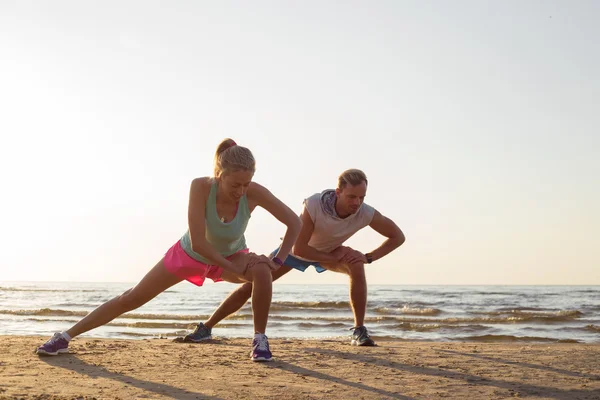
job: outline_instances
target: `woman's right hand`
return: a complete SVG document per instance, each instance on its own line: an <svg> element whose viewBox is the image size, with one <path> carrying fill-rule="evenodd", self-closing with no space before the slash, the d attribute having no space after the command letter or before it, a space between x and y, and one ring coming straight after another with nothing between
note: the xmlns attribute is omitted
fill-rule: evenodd
<svg viewBox="0 0 600 400"><path fill-rule="evenodd" d="M280 266L273 261L268 257L264 255L259 255L252 253L245 254L238 254L234 255L231 259L231 266L230 271L235 273L241 276L245 276L248 270L260 263L265 263L273 271L277 270Z"/></svg>

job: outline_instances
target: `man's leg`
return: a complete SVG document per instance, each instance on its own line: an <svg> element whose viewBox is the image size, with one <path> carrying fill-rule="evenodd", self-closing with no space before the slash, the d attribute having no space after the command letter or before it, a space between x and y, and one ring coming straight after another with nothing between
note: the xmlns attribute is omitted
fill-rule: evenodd
<svg viewBox="0 0 600 400"><path fill-rule="evenodd" d="M336 272L343 273L349 276L350 282L349 281L350 290L349 288L350 301L354 317L355 327L359 327L364 325L364 320L366 311L367 299L367 285L365 272L363 263L356 263L351 265L343 264L323 264L323 267L329 270Z"/></svg>
<svg viewBox="0 0 600 400"><path fill-rule="evenodd" d="M204 324L207 327L212 329L213 327L228 316L234 313L243 307L250 298L252 294L252 283L245 283L235 290L222 302L218 308ZM273 281L278 279L292 269L284 265L272 273Z"/></svg>
<svg viewBox="0 0 600 400"><path fill-rule="evenodd" d="M230 315L236 312L243 307L244 304L250 299L253 287L252 283L244 283L234 290L219 306L204 324L207 328L212 329L216 324Z"/></svg>
<svg viewBox="0 0 600 400"><path fill-rule="evenodd" d="M367 299L367 284L363 263L359 265L356 264L350 267L350 298L355 320L355 327L363 326L366 311Z"/></svg>
<svg viewBox="0 0 600 400"><path fill-rule="evenodd" d="M351 344L361 346L375 346L374 342L370 337L367 330L364 325L364 320L366 311L367 297L367 286L365 272L363 263L348 264L333 264L321 265L327 269L336 272L344 273L348 275L350 280L350 300L352 309L354 316L354 329Z"/></svg>

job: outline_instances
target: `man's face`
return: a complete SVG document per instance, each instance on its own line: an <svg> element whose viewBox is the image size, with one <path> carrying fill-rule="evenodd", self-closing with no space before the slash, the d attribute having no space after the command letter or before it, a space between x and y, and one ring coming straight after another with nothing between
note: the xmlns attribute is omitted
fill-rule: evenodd
<svg viewBox="0 0 600 400"><path fill-rule="evenodd" d="M340 189L336 189L337 199L337 204L339 209L342 213L347 215L356 213L359 209L365 198L367 190L367 185L364 181L357 185L347 184L344 188Z"/></svg>

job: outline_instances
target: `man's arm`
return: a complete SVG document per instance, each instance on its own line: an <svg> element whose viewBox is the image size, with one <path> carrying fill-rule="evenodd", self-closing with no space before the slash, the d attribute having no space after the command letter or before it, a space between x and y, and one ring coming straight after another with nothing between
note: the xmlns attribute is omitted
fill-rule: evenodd
<svg viewBox="0 0 600 400"><path fill-rule="evenodd" d="M374 216L369 226L377 232L387 238L382 245L370 253L373 261L380 259L388 254L397 248L405 242L405 236L398 226L391 220L375 210Z"/></svg>
<svg viewBox="0 0 600 400"><path fill-rule="evenodd" d="M308 243L314 231L314 224L309 213L305 206L300 216L302 224L302 227L293 248L293 254L312 261L328 263L336 263L342 255L336 252L328 253L319 251L308 245Z"/></svg>

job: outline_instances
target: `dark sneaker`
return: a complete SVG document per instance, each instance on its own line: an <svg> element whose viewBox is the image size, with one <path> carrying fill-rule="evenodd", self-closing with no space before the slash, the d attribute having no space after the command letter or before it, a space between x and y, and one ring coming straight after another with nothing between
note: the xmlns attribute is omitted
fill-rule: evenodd
<svg viewBox="0 0 600 400"><path fill-rule="evenodd" d="M55 333L45 344L39 347L36 351L37 354L42 355L50 355L54 356L60 353L68 353L69 351L68 346L69 342L63 337L61 333Z"/></svg>
<svg viewBox="0 0 600 400"><path fill-rule="evenodd" d="M272 361L272 354L269 348L268 339L266 335L262 334L256 334L252 344L253 348L251 355L251 361Z"/></svg>
<svg viewBox="0 0 600 400"><path fill-rule="evenodd" d="M191 342L198 343L203 341L212 339L211 328L206 327L203 323L199 323L196 327L193 333L186 335L183 342Z"/></svg>
<svg viewBox="0 0 600 400"><path fill-rule="evenodd" d="M375 346L375 342L371 339L369 335L366 327L361 326L355 328L352 336L351 345L362 346Z"/></svg>

